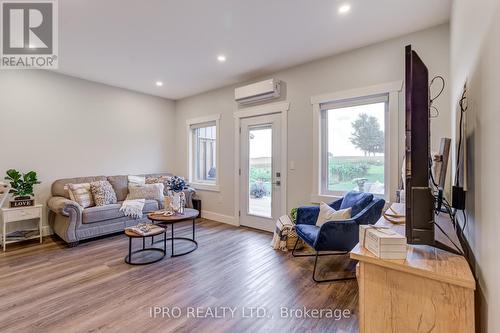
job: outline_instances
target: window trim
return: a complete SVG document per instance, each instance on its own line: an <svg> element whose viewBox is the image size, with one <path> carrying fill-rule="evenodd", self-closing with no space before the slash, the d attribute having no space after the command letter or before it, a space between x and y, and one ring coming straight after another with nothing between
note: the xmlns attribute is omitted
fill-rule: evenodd
<svg viewBox="0 0 500 333"><path fill-rule="evenodd" d="M220 178L219 180L220 172L220 124L221 114L215 114L213 115L186 120L186 125L188 148L188 168L187 172L190 185L198 190L212 191L219 192L220 190ZM193 126L203 127L204 124L207 124L215 122L216 130L216 176L215 182L211 182L195 181L194 174L194 166L195 150L193 146Z"/></svg>
<svg viewBox="0 0 500 333"><path fill-rule="evenodd" d="M312 95L311 100L313 115L313 153L312 159L313 169L313 177L311 197L311 202L318 203L322 201L330 202L342 196L343 193L330 193L326 194L322 193L322 172L324 160L322 157L323 144L321 115L322 105L333 103L342 103L350 100L363 99L388 94L388 100L387 111L385 119L385 136L386 146L385 159L386 161L384 178L385 184L385 199L391 201L395 201L396 197L396 192L399 181L399 160L400 140L404 137L404 133L400 133L399 118L399 98L403 85L403 81L395 81L382 84L356 89L342 91L313 96Z"/></svg>

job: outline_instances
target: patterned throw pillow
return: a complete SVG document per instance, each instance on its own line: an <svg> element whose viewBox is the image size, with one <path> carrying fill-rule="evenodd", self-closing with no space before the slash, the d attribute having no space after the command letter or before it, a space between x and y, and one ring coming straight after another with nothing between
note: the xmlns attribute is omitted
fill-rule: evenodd
<svg viewBox="0 0 500 333"><path fill-rule="evenodd" d="M145 183L147 184L151 184L162 183L164 184L172 177L168 176L160 176L156 177L148 176L150 177L146 177Z"/></svg>
<svg viewBox="0 0 500 333"><path fill-rule="evenodd" d="M155 200L163 202L164 198L164 194L163 193L164 189L164 185L161 183L157 183L153 184L146 184L142 186L129 186L129 195L127 196L127 200L142 199Z"/></svg>
<svg viewBox="0 0 500 333"><path fill-rule="evenodd" d="M86 208L94 206L94 201L92 196L90 183L83 183L79 184L68 184L67 189L69 196L71 200L77 202L81 207Z"/></svg>
<svg viewBox="0 0 500 333"><path fill-rule="evenodd" d="M107 181L98 181L90 183L90 187L94 200L96 206L103 206L117 203L116 193L115 193L113 188L111 184Z"/></svg>
<svg viewBox="0 0 500 333"><path fill-rule="evenodd" d="M148 184L156 184L160 183L164 185L164 195L167 195L167 193L169 189L167 185L168 182L171 178L171 176L160 176L156 177L148 176L150 177L146 177L145 183Z"/></svg>

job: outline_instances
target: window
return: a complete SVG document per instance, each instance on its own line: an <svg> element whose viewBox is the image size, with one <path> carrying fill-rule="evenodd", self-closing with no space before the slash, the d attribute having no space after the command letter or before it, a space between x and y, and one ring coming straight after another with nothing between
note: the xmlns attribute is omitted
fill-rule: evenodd
<svg viewBox="0 0 500 333"><path fill-rule="evenodd" d="M188 131L190 147L189 178L194 187L200 189L217 190L218 180L218 127L219 117L215 116L196 120L196 119L188 121Z"/></svg>
<svg viewBox="0 0 500 333"><path fill-rule="evenodd" d="M320 104L321 157L321 195L341 195L352 190L371 193L382 196L386 194L385 168L386 164L386 141L385 137L386 115L388 108L388 94L372 97L367 97Z"/></svg>

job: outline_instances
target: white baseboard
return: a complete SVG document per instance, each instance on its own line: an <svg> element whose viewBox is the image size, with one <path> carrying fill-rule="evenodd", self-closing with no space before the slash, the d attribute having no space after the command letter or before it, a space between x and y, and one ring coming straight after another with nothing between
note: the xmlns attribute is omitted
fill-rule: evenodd
<svg viewBox="0 0 500 333"><path fill-rule="evenodd" d="M237 222L235 217L227 215L225 215L209 211L202 210L201 214L202 218L204 218L215 221L232 225L236 226L240 226Z"/></svg>

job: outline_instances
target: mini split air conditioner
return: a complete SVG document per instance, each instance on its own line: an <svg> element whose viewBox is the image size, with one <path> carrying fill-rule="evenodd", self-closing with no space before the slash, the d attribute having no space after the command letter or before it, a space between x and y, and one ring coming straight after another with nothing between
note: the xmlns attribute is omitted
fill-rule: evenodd
<svg viewBox="0 0 500 333"><path fill-rule="evenodd" d="M240 87L235 89L235 101L242 105L254 103L268 100L280 97L280 81L275 78L270 79L254 83L246 86Z"/></svg>

